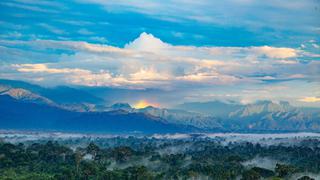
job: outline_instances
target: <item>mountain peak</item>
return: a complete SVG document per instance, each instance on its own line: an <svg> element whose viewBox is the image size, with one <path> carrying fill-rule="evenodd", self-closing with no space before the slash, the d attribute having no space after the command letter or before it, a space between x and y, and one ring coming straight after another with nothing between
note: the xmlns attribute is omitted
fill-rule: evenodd
<svg viewBox="0 0 320 180"><path fill-rule="evenodd" d="M111 106L113 108L133 108L127 103L116 103Z"/></svg>
<svg viewBox="0 0 320 180"><path fill-rule="evenodd" d="M53 105L54 103L50 100L37 94L31 92L27 90L20 88L10 88L6 90L1 93L0 94L3 95L8 95L15 99L24 101L28 101L36 103L44 104L48 104Z"/></svg>
<svg viewBox="0 0 320 180"><path fill-rule="evenodd" d="M144 108L141 109L151 109L149 110L154 109L160 109L155 107L154 107L150 105L148 106L147 106Z"/></svg>
<svg viewBox="0 0 320 180"><path fill-rule="evenodd" d="M109 110L113 110L111 111L118 110L122 110L127 111L129 112L133 110L133 108L127 103L117 103L113 104L112 106L110 106Z"/></svg>
<svg viewBox="0 0 320 180"><path fill-rule="evenodd" d="M275 103L269 100L260 100L255 103L251 104L245 106L239 110L230 114L230 116L237 116L244 117L261 114L270 113L287 112L294 111L295 108L291 106L288 102L284 101L280 101L279 103Z"/></svg>

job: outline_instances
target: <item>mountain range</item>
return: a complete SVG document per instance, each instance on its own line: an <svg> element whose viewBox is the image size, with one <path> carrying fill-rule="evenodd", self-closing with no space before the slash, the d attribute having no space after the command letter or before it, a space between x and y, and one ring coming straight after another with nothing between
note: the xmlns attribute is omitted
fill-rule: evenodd
<svg viewBox="0 0 320 180"><path fill-rule="evenodd" d="M320 108L301 108L292 106L287 102L283 101L276 103L269 101L259 101L255 103L245 105L232 101L191 102L178 105L172 108L160 108L149 106L144 108L138 109L132 107L127 103L117 103L110 105L110 101L80 88L74 87L59 86L52 88L47 88L20 81L4 80L0 80L0 129L46 130L63 131L122 133L134 132L141 133L161 133L184 132L275 132L298 131L305 131L320 132Z"/></svg>

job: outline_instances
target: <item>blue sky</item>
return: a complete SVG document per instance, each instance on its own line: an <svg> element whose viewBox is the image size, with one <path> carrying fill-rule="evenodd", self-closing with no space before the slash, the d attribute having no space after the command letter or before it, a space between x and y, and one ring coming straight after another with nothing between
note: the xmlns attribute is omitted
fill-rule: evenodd
<svg viewBox="0 0 320 180"><path fill-rule="evenodd" d="M316 0L276 0L264 1L252 0L200 1L182 0L177 1L169 0L156 1L144 0L137 1L121 0L77 0L71 1L2 0L0 4L1 13L0 20L0 78L22 80L47 86L66 85L102 86L131 89L160 89L161 99L152 98L164 105L170 104L171 94L175 94L179 101L201 101L219 99L231 99L245 103L252 102L258 99L285 100L297 105L312 106L320 106L320 42L320 2ZM168 94L167 100L164 94Z"/></svg>

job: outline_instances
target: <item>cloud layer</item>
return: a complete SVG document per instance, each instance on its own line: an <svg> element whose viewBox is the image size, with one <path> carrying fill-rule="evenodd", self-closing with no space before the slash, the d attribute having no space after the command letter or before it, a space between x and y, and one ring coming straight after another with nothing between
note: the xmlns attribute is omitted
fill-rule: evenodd
<svg viewBox="0 0 320 180"><path fill-rule="evenodd" d="M273 86L290 82L300 84L308 84L311 88L316 87L320 80L319 78L320 62L315 60L303 61L311 55L304 50L284 47L261 46L255 47L215 47L177 46L166 43L151 34L141 33L141 35L121 48L113 46L100 44L93 44L81 41L59 41L53 40L13 41L1 40L0 45L6 48L6 54L3 59L14 59L18 51L22 56L15 61L20 63L8 64L1 68L1 78L19 79L52 85L67 84L91 86L102 86L141 89L149 88L160 89L167 91L188 91L193 92L203 88L204 96L218 87L229 91L234 88L245 86L244 95L254 94L256 96L272 91ZM41 59L49 59L48 61L37 63L38 59L33 59L35 50ZM294 97L301 102L318 102L308 99L300 99L303 97ZM264 93L261 89L262 85L270 88ZM62 52L59 56L49 52ZM22 63L29 59L34 63ZM251 88L258 88L259 90L247 90ZM309 96L314 92L310 88ZM21 50L22 47L29 50ZM249 97L254 99L258 97ZM238 97L242 95L234 95Z"/></svg>

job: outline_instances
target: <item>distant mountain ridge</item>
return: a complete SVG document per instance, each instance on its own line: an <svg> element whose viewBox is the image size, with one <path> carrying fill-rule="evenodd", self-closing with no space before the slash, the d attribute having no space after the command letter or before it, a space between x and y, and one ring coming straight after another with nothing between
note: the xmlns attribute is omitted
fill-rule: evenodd
<svg viewBox="0 0 320 180"><path fill-rule="evenodd" d="M68 87L62 86L51 88L45 88L40 86L27 83L22 81L6 80L0 79L0 95L8 95L15 99L26 101L29 101L34 103L45 104L52 106L59 107L64 109L83 112L88 111L100 110L100 106L105 103L103 100L93 95L83 91Z"/></svg>
<svg viewBox="0 0 320 180"><path fill-rule="evenodd" d="M35 94L27 90L19 88L15 88L5 87L0 86L0 95L6 95L10 96L15 99L28 102L28 101L31 102L41 104L55 105L56 104L52 101L48 99L37 94Z"/></svg>
<svg viewBox="0 0 320 180"><path fill-rule="evenodd" d="M235 111L243 107L243 105L232 102L213 101L210 101L206 102L193 102L185 103L175 106L174 108L188 111L195 112L203 114L212 115L218 117L224 118L228 117L230 113Z"/></svg>
<svg viewBox="0 0 320 180"><path fill-rule="evenodd" d="M320 131L320 110L318 113L314 114L306 112L301 108L293 107L287 102L282 101L278 103L274 103L270 101L259 101L256 103L247 105L234 112L230 114L229 118L233 120L238 126L240 128L244 128L266 130L288 130L311 131ZM240 121L242 123L236 123Z"/></svg>
<svg viewBox="0 0 320 180"><path fill-rule="evenodd" d="M284 101L280 101L279 104L275 103L274 103L271 101L258 101L257 103L251 104L246 105L239 109L234 112L232 112L228 115L232 117L234 116L239 117L245 117L257 114L266 113L270 113L287 112L291 112L298 111L298 109L293 107L289 104L289 102Z"/></svg>
<svg viewBox="0 0 320 180"><path fill-rule="evenodd" d="M5 86L11 88L18 88L27 90L34 93L52 100L53 101L57 103L65 104L72 103L86 103L97 104L102 103L105 101L103 99L99 98L94 95L78 89L65 86L59 86L50 88L46 88L36 85L21 81L11 80L0 79L0 86Z"/></svg>
<svg viewBox="0 0 320 180"><path fill-rule="evenodd" d="M28 102L20 101L7 95L0 95L0 103L5 105L0 105L0 128L11 129L36 130L72 131L84 132L107 133L163 133L186 132L192 132L198 129L191 126L178 125L169 123L162 119L141 113L130 113L126 111L92 112L80 112L70 111L56 107L49 106L45 104L39 104Z"/></svg>
<svg viewBox="0 0 320 180"><path fill-rule="evenodd" d="M139 109L132 108L128 103L117 103L107 106L105 101L81 90L67 87L46 88L18 81L0 80L0 119L3 120L0 124L0 128L14 128L20 125L30 128L55 128L74 131L78 130L117 131L117 129L122 132L126 131L157 132L179 132L187 130L206 131L218 131L223 132L228 131L243 131L247 132L256 131L313 131L320 132L320 108L300 108L291 106L288 102L282 101L275 103L271 101L258 101L255 103L245 105L230 101L222 102L223 101L200 102L185 103L177 106L173 109L163 108L159 108L150 106ZM164 128L167 130L160 130Z"/></svg>
<svg viewBox="0 0 320 180"><path fill-rule="evenodd" d="M116 104L112 106L111 110L117 110L117 108L131 112L141 112L166 119L170 123L189 125L206 130L235 131L302 131L320 131L320 110L314 113L305 112L303 108L292 107L288 102L282 101L278 103L274 103L271 101L259 101L253 104L243 105L238 105L238 109L223 116L217 117L197 112L189 112L185 110L174 109L158 108L150 106L139 109L134 109L128 104ZM224 106L225 108L228 104Z"/></svg>
<svg viewBox="0 0 320 180"><path fill-rule="evenodd" d="M148 106L148 107L140 109L136 109L135 111L153 115L154 116L160 117L172 123L178 124L191 125L199 128L206 129L211 129L222 128L220 124L217 122L217 118L212 116L203 115L199 113L184 111L185 110L171 109L161 108L157 108L150 106Z"/></svg>
<svg viewBox="0 0 320 180"><path fill-rule="evenodd" d="M258 101L255 103L246 105L225 103L215 101L211 102L199 103L196 102L192 103L187 103L182 105L176 106L186 110L190 110L204 114L215 114L209 112L214 112L217 110L214 108L221 109L217 104L224 104L220 106L226 108L221 112L216 115L221 118L219 122L221 126L225 129L237 131L240 130L254 131L252 130L265 131L315 131L320 132L320 108L314 108L310 109L306 108L300 108L291 106L288 102L284 101L280 101L279 103L275 103L271 101ZM198 112L199 106L205 110L200 109Z"/></svg>

